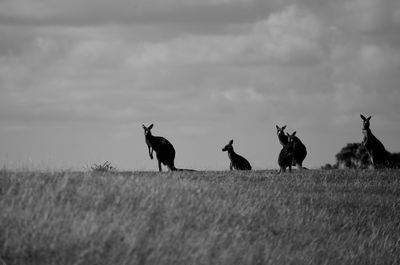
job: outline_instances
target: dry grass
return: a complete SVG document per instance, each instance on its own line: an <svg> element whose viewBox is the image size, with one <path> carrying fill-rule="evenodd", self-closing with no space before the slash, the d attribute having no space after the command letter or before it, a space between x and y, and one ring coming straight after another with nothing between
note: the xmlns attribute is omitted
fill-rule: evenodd
<svg viewBox="0 0 400 265"><path fill-rule="evenodd" d="M154 172L114 173L99 174L74 172L13 172L2 170L0 174L0 256L6 264L230 264L400 264L400 171L315 171L311 170L282 175L267 171L245 172L185 172L159 173Z"/></svg>

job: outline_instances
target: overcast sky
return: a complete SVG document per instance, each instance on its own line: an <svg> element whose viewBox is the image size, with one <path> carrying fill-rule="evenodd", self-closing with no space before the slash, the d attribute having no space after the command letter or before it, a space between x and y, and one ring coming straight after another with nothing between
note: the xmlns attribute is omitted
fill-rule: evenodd
<svg viewBox="0 0 400 265"><path fill-rule="evenodd" d="M201 169L229 169L227 153L222 153L221 148L233 138L235 151L247 158L255 169L277 168L277 158L281 147L276 136L275 125L286 125L289 132L296 131L309 151L304 165L311 168L335 162L335 155L346 143L362 141L360 113L372 115L371 126L373 132L391 152L400 151L400 1L396 0L160 0L86 0L76 1L54 0L0 0L0 163L8 167L65 168L81 169L85 166L108 160L120 169L133 170L157 170L157 163L149 159L141 125L154 123L153 134L164 136L172 142L177 152L175 163L177 167Z"/></svg>

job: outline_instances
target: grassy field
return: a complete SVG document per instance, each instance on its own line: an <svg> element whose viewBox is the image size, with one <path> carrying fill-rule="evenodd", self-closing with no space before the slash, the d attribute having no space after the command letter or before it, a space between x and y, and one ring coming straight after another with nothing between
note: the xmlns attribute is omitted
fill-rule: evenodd
<svg viewBox="0 0 400 265"><path fill-rule="evenodd" d="M126 264L321 264L400 264L400 171L324 171L310 170L282 175L269 171L237 172L175 172L171 173L139 172L95 174L79 172L14 172L3 170L0 174L0 258L7 264L105 264L109 265Z"/></svg>

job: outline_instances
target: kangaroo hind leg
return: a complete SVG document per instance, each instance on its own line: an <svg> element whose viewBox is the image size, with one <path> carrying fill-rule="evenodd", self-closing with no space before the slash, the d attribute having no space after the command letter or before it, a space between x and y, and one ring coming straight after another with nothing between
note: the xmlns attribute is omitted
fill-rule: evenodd
<svg viewBox="0 0 400 265"><path fill-rule="evenodd" d="M162 161L158 160L158 164L159 172L162 172L162 169L161 162Z"/></svg>

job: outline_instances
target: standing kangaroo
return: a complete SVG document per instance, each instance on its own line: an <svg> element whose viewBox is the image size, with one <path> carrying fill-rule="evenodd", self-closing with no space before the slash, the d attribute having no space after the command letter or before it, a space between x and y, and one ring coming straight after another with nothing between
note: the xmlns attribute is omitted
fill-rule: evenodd
<svg viewBox="0 0 400 265"><path fill-rule="evenodd" d="M230 170L236 169L237 170L251 170L252 168L250 164L245 158L234 152L233 145L232 147L233 141L234 140L230 140L230 141L222 150L222 151L226 151L228 152L228 156L230 160Z"/></svg>
<svg viewBox="0 0 400 265"><path fill-rule="evenodd" d="M142 125L144 130L145 140L147 145L150 158L153 159L153 151L155 151L158 162L158 166L160 173L162 170L161 163L167 166L170 171L174 171L177 170L174 164L175 154L175 150L172 144L166 139L162 137L158 136L153 136L150 130L154 127L152 123L149 127Z"/></svg>
<svg viewBox="0 0 400 265"><path fill-rule="evenodd" d="M296 135L296 131L291 134L287 133L289 143L292 143L293 147L293 162L297 167L299 169L306 169L304 168L303 168L302 164L307 154L307 151L305 146L298 137L294 136Z"/></svg>
<svg viewBox="0 0 400 265"><path fill-rule="evenodd" d="M276 124L277 134L278 138L281 145L284 146L287 144L288 144L288 137L289 136L285 135L284 129L285 131L286 125L282 126L281 128L277 125Z"/></svg>
<svg viewBox="0 0 400 265"><path fill-rule="evenodd" d="M363 125L362 132L364 136L363 139L362 143L366 149L369 155L372 164L374 168L382 166L385 166L388 161L390 154L385 148L381 141L376 138L372 133L370 127L370 123L371 115L367 118L365 118L361 113L360 116L363 121Z"/></svg>
<svg viewBox="0 0 400 265"><path fill-rule="evenodd" d="M278 164L280 167L279 173L284 173L286 170L287 167L289 170L290 173L291 171L293 160L293 141L289 142L289 140L283 147L280 152L278 158Z"/></svg>

